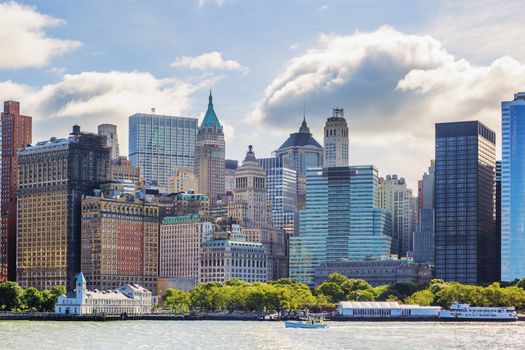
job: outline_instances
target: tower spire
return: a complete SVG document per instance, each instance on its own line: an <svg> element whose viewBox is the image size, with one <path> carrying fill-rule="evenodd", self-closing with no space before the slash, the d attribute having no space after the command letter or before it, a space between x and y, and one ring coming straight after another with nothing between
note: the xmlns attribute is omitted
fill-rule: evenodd
<svg viewBox="0 0 525 350"><path fill-rule="evenodd" d="M209 101L209 105L213 105L212 100L212 91L210 87Z"/></svg>

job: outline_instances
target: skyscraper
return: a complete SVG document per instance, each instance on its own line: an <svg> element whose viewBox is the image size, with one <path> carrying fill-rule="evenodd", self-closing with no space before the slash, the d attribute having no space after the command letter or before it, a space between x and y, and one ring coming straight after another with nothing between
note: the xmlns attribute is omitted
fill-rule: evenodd
<svg viewBox="0 0 525 350"><path fill-rule="evenodd" d="M259 158L258 163L266 172L266 184L268 205L271 206L272 218L272 222L274 227L280 230L284 230L289 236L294 235L297 218L296 204L297 200L297 174L295 168L295 163L291 160L287 158L283 159L275 157L269 158Z"/></svg>
<svg viewBox="0 0 525 350"><path fill-rule="evenodd" d="M24 116L20 114L20 106L19 102L11 101L4 101L4 111L1 115L2 137L2 145L1 149L2 161L1 172L2 170L1 187L1 220L0 243L0 281L8 279L12 281L16 280L16 256L17 234L17 202L18 176L18 161L17 150L31 143L32 133L32 118L28 116Z"/></svg>
<svg viewBox="0 0 525 350"><path fill-rule="evenodd" d="M129 117L129 158L134 166L139 166L146 185L158 185L161 191L168 191L168 178L173 172L175 166L193 167L194 163L197 123L197 118L178 117L152 114L135 114Z"/></svg>
<svg viewBox="0 0 525 350"><path fill-rule="evenodd" d="M495 281L499 279L497 235L495 228L495 145L496 137L494 132L478 121L436 123L435 204L435 255L436 277L449 281L456 281L462 283L479 283Z"/></svg>
<svg viewBox="0 0 525 350"><path fill-rule="evenodd" d="M501 173L501 280L510 281L525 276L525 148L525 92L515 93L513 101L502 101L502 150Z"/></svg>
<svg viewBox="0 0 525 350"><path fill-rule="evenodd" d="M299 132L290 134L289 138L275 151L275 155L281 159L287 158L295 162L297 174L297 205L298 209L302 209L305 204L305 195L306 169L314 167L323 167L323 147L314 139L304 117Z"/></svg>
<svg viewBox="0 0 525 350"><path fill-rule="evenodd" d="M432 159L428 172L424 174L422 180L419 181L420 187L419 185L418 208L418 222L416 232L414 236L414 258L416 262L434 264L434 202L435 180L435 161Z"/></svg>
<svg viewBox="0 0 525 350"><path fill-rule="evenodd" d="M348 128L346 120L343 116L345 111L341 108L334 108L332 117L327 119L324 129L324 167L333 167L348 166L349 152L349 147Z"/></svg>
<svg viewBox="0 0 525 350"><path fill-rule="evenodd" d="M215 205L217 201L221 199L224 194L225 182L224 178L225 166L225 145L223 129L214 110L211 91L210 91L208 108L197 134L197 141L195 151L195 175L197 178L199 192L208 196L211 205Z"/></svg>
<svg viewBox="0 0 525 350"><path fill-rule="evenodd" d="M312 286L314 282L314 271L324 263L345 260L362 260L369 257L378 257L389 254L391 249L391 215L379 206L378 179L378 170L373 166L353 166L351 167L312 168L307 171L306 207L299 215L299 231L295 236L290 238L290 277L296 281Z"/></svg>
<svg viewBox="0 0 525 350"><path fill-rule="evenodd" d="M117 126L113 124L102 124L98 126L98 134L107 137L107 146L111 148L111 160L116 160L119 156L119 147L117 130Z"/></svg>
<svg viewBox="0 0 525 350"><path fill-rule="evenodd" d="M416 226L416 216L414 204L415 199L412 194L412 190L408 188L404 178L400 178L396 175L387 175L386 178L379 178L380 207L384 209L392 215L392 253L401 256L406 256L411 254L413 250L413 237Z"/></svg>
<svg viewBox="0 0 525 350"><path fill-rule="evenodd" d="M89 195L102 182L109 181L110 171L110 149L106 145L105 137L94 134L80 132L80 127L74 126L73 131L68 138L59 139L55 138L35 144L19 151L18 226L17 265L17 281L23 288L32 287L43 289L58 285L65 285L70 292L74 289L75 275L80 272L81 226L81 200L83 195Z"/></svg>

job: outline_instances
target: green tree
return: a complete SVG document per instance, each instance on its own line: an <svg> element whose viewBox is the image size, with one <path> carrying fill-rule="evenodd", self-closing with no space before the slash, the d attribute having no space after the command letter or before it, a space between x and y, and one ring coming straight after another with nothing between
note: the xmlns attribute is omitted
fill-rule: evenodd
<svg viewBox="0 0 525 350"><path fill-rule="evenodd" d="M317 295L321 294L327 297L328 300L333 303L337 303L345 299L345 292L342 287L342 285L336 282L326 281L321 284L315 288L315 292Z"/></svg>
<svg viewBox="0 0 525 350"><path fill-rule="evenodd" d="M517 281L516 286L520 288L525 290L525 277L524 277Z"/></svg>
<svg viewBox="0 0 525 350"><path fill-rule="evenodd" d="M10 311L15 310L20 308L22 304L21 305L22 300L21 299L23 292L19 285L15 282L4 282L0 284L0 309L3 310Z"/></svg>
<svg viewBox="0 0 525 350"><path fill-rule="evenodd" d="M183 292L185 291L169 288L167 289L163 297L165 306L179 313L185 313L189 311L190 301L190 297L189 293Z"/></svg>
<svg viewBox="0 0 525 350"><path fill-rule="evenodd" d="M54 311L55 306L57 302L58 297L61 295L66 293L66 290L64 286L55 286L51 288L42 292L42 297L43 299L41 303L41 307L39 311L50 312Z"/></svg>
<svg viewBox="0 0 525 350"><path fill-rule="evenodd" d="M372 301L375 299L375 295L372 288L368 289L358 290L355 290L350 292L347 296L347 300L360 301Z"/></svg>
<svg viewBox="0 0 525 350"><path fill-rule="evenodd" d="M42 304L44 300L44 298L41 292L35 288L31 287L26 289L23 293L22 298L22 304L25 308L30 310L33 311L38 311L42 310Z"/></svg>
<svg viewBox="0 0 525 350"><path fill-rule="evenodd" d="M434 295L431 290L427 289L423 289L425 290L418 291L414 293L405 299L405 303L410 304L414 304L424 306L429 306L433 304L434 300Z"/></svg>

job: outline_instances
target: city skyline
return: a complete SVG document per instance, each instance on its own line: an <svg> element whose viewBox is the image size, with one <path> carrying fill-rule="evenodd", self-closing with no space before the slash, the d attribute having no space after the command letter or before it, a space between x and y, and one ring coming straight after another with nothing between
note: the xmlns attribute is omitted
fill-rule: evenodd
<svg viewBox="0 0 525 350"><path fill-rule="evenodd" d="M271 3L263 7L260 2L220 1L190 1L173 4L157 1L145 5L138 2L71 4L56 1L0 3L0 15L5 18L0 46L11 53L0 61L0 92L5 100L21 101L23 113L33 116L35 127L34 141L64 135L72 124L81 124L84 130L95 131L98 124L109 123L118 125L123 154L127 149L127 117L135 113L148 113L155 107L156 114L203 117L208 89L213 88L217 111L224 126L226 142L226 158L242 159L247 145L253 144L261 157L268 157L290 133L296 131L304 112L314 137L321 143L324 122L335 106L344 108L350 130L350 165L374 163L382 174L401 174L413 189L432 156L433 122L479 120L500 133L499 103L524 85L525 51L510 43L525 31L518 23L519 2L506 2L504 6L485 0L473 16L467 2L424 4L414 2L392 3L370 6L360 2L327 1ZM400 151L384 153L385 148ZM505 23L494 25L502 17ZM40 54L31 54L36 47ZM272 30L260 30L265 25Z"/></svg>

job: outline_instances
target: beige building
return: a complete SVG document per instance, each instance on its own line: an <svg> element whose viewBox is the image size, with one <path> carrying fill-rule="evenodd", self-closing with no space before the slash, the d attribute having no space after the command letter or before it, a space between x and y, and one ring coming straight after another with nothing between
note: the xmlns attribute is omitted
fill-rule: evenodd
<svg viewBox="0 0 525 350"><path fill-rule="evenodd" d="M175 167L173 171L173 175L168 177L168 193L175 193L186 192L190 191L198 192L196 178L194 174L193 168L189 167Z"/></svg>
<svg viewBox="0 0 525 350"><path fill-rule="evenodd" d="M324 129L324 167L339 167L348 166L349 158L349 140L348 133L349 129L346 120L343 116L344 112L343 108L334 108L332 117L327 119Z"/></svg>
<svg viewBox="0 0 525 350"><path fill-rule="evenodd" d="M159 277L164 278L192 279L193 284L200 283L201 257L201 244L205 241L211 239L213 231L213 225L209 222L202 222L199 215L184 215L186 216L165 217L160 226L160 243L159 256L160 260Z"/></svg>
<svg viewBox="0 0 525 350"><path fill-rule="evenodd" d="M124 155L111 161L111 180L123 184L128 190L132 189L135 191L143 187L142 179L141 176L140 167L136 167L132 165L131 161L127 159Z"/></svg>

